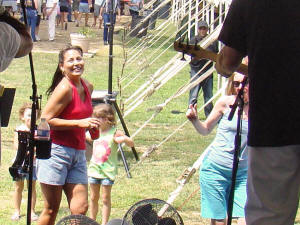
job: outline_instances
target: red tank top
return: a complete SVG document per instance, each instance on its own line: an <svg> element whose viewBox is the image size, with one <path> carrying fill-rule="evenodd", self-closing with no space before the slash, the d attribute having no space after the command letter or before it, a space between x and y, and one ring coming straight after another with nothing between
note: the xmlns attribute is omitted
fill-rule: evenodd
<svg viewBox="0 0 300 225"><path fill-rule="evenodd" d="M81 79L81 84L83 85L85 93L85 100L83 101L81 100L76 88L74 84L71 81L70 83L72 87L72 101L66 107L58 117L59 118L68 120L89 118L92 114L93 109L92 108L91 96L85 82ZM50 135L53 143L73 148L79 150L85 150L85 143L86 139L85 136L86 128L72 128L67 130L50 130Z"/></svg>

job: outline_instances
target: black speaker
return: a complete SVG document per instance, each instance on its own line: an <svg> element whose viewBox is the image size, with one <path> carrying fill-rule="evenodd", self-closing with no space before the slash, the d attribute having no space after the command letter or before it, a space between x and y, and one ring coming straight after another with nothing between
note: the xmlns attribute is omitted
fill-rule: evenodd
<svg viewBox="0 0 300 225"><path fill-rule="evenodd" d="M5 88L3 94L0 98L0 111L1 127L7 127L8 125L11 112L12 107L15 94L15 88Z"/></svg>

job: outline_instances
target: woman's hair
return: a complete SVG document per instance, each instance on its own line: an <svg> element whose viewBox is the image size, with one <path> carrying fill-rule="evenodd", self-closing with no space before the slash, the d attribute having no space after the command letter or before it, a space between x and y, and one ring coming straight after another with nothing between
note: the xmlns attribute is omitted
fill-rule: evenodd
<svg viewBox="0 0 300 225"><path fill-rule="evenodd" d="M60 51L59 56L59 61L57 67L57 68L52 79L52 82L50 86L47 90L46 93L48 96L51 95L54 90L59 83L63 78L64 76L62 70L60 69L60 65L62 65L64 61L64 59L65 53L69 51L70 50L74 50L78 51L81 55L82 57L83 53L82 49L78 46L70 46Z"/></svg>
<svg viewBox="0 0 300 225"><path fill-rule="evenodd" d="M27 102L23 104L19 110L19 118L21 121L24 115L25 110L28 109L32 109L32 103ZM41 114L41 110L37 108L37 118L40 118Z"/></svg>
<svg viewBox="0 0 300 225"><path fill-rule="evenodd" d="M228 79L228 83L226 89L226 95L237 95L238 93L237 94L236 90L233 85L234 78L237 73L233 73L232 76L231 75ZM243 58L242 62L247 65L248 65L248 56L247 56Z"/></svg>
<svg viewBox="0 0 300 225"><path fill-rule="evenodd" d="M101 104L96 105L93 110L93 117L98 118L107 118L108 120L109 125L114 126L116 125L116 121L115 112L113 108L110 104L101 103Z"/></svg>
<svg viewBox="0 0 300 225"><path fill-rule="evenodd" d="M235 89L233 85L234 77L236 73L232 73L234 74L228 78L228 81L227 86L225 91L226 95L235 95L237 94Z"/></svg>

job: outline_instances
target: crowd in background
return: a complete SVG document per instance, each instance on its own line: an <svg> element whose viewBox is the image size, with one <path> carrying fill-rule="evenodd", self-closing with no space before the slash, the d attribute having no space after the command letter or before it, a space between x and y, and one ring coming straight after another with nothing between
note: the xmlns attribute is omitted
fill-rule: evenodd
<svg viewBox="0 0 300 225"><path fill-rule="evenodd" d="M62 30L68 30L68 23L74 22L76 27L84 26L85 27L96 27L98 23L98 28L100 29L104 28L103 33L103 38L104 44L108 44L108 25L110 22L109 14L110 10L111 0L24 0L27 17L27 23L30 28L31 32L30 32L33 42L41 41L39 34L39 27L41 20L47 20L48 28L48 41L55 41L55 31L56 27L61 27ZM114 19L113 23L120 20L121 12L125 7L130 14L134 17L143 6L143 1L139 0L126 1L114 0L114 10L113 8ZM3 0L2 4L11 15L24 22L22 8L20 0ZM93 23L89 22L90 16ZM84 22L82 21L82 17L84 17Z"/></svg>

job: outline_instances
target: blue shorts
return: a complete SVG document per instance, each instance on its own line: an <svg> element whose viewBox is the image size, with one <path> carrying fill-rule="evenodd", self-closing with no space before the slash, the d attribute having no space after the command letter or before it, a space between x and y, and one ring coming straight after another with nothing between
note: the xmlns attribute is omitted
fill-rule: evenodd
<svg viewBox="0 0 300 225"><path fill-rule="evenodd" d="M232 168L225 167L217 164L210 160L206 158L203 163L200 170L200 176L201 200L201 215L203 218L220 219L225 219L227 216L227 207L230 190L231 186L231 182ZM242 169L238 169L236 180L234 195L234 199L232 217L237 218L245 218L244 209L247 195L246 194L247 172L247 167Z"/></svg>
<svg viewBox="0 0 300 225"><path fill-rule="evenodd" d="M25 180L23 179L29 180L29 173L23 176L21 177L23 178L18 178L12 180L14 181L20 181ZM33 166L33 169L32 180L35 181L37 180L36 167L37 166Z"/></svg>
<svg viewBox="0 0 300 225"><path fill-rule="evenodd" d="M52 143L51 153L51 157L48 159L37 159L37 175L39 182L52 185L63 185L67 183L76 184L88 184L87 169L85 153L85 150L77 150L73 148L68 147L59 145Z"/></svg>
<svg viewBox="0 0 300 225"><path fill-rule="evenodd" d="M114 181L109 179L110 178L100 178L88 177L88 180L89 184L93 184L108 185L113 185L114 183Z"/></svg>
<svg viewBox="0 0 300 225"><path fill-rule="evenodd" d="M79 12L82 13L89 13L90 11L88 3L80 3L79 6Z"/></svg>

